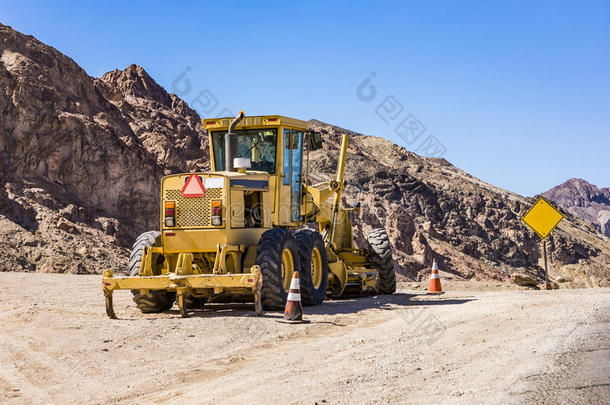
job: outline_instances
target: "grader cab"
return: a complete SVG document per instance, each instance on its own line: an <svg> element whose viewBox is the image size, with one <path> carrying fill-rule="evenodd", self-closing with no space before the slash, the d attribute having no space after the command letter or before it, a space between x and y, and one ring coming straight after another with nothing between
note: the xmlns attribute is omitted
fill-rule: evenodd
<svg viewBox="0 0 610 405"><path fill-rule="evenodd" d="M376 229L369 233L367 248L358 248L354 241L348 213L361 207L345 207L340 203L349 137L343 134L336 176L332 181L311 185L309 177L310 152L323 147L320 134L308 130L308 122L281 116L246 116L242 112L235 118L203 119L203 125L209 133L211 172L173 174L161 180L160 231L148 231L136 238L130 258L129 277L116 277L108 270L104 272L102 283L108 316L115 318L112 302L113 291L129 289L134 295L134 300L141 312L159 312L168 310L177 302L182 316L187 316L189 309L200 308L207 302L254 302L256 314L261 314L264 309L284 309L293 271L300 271L302 300L305 305L321 304L325 298L376 293L392 294L396 287L391 248L385 229Z"/></svg>

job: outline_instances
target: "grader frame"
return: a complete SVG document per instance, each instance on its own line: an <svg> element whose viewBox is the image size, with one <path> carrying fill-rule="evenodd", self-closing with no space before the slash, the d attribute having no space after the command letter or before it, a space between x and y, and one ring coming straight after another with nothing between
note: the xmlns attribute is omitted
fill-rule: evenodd
<svg viewBox="0 0 610 405"><path fill-rule="evenodd" d="M174 293L182 316L188 315L187 301L200 300L253 300L258 316L263 312L263 283L267 273L259 244L272 229L278 229L277 234L301 228L308 223L317 222L319 233L324 242L323 256L327 259L315 265L323 265L327 261L327 281L320 288L326 287L325 296L341 297L349 286L350 293L375 292L379 275L371 258L371 252L357 247L353 239L351 223L348 216L349 212L358 212L359 207L343 207L341 203L348 144L348 135L342 135L335 180L314 185L308 184L310 151L321 148L321 134L309 131L307 122L280 116L246 117L242 112L234 119L222 118L202 120L209 134L212 172L174 174L164 177L161 183L161 230L155 241L132 254L132 269L129 277L115 277L110 270L104 271L102 281L108 317L116 318L113 308L113 291L121 290L139 291L144 298L167 296L168 307ZM284 249L281 259L282 283L287 292L292 272L300 263L294 249ZM265 142L275 157L273 162L263 160L261 148ZM242 148L244 139L252 133L254 141ZM257 165L257 170L248 170L248 164ZM312 277L316 277L312 260L311 265ZM235 139L243 137L238 145Z"/></svg>

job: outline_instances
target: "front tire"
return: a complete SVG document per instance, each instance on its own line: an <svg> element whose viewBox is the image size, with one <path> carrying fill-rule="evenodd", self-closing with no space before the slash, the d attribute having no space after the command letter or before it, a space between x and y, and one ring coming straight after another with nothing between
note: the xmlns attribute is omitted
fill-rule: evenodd
<svg viewBox="0 0 610 405"><path fill-rule="evenodd" d="M139 290L131 290L134 296L133 299L139 309L144 313L157 313L169 310L173 305L176 293L159 290L141 289ZM129 275L133 277L138 277L145 248L150 248L154 246L161 246L161 234L157 231L150 231L142 234L137 238L133 246L130 258ZM152 257L153 274L160 274L160 270L163 266L164 256L157 254Z"/></svg>
<svg viewBox="0 0 610 405"><path fill-rule="evenodd" d="M367 238L369 245L370 258L378 273L377 292L381 294L393 294L396 290L396 279L390 241L385 229L380 228L372 230L368 235Z"/></svg>
<svg viewBox="0 0 610 405"><path fill-rule="evenodd" d="M321 304L324 300L326 293L328 278L328 260L324 242L319 232L313 229L304 228L294 232L294 237L296 241L299 252L301 266L299 271L300 277L301 298L304 305L316 305Z"/></svg>
<svg viewBox="0 0 610 405"><path fill-rule="evenodd" d="M286 230L279 228L275 228L264 232L259 241L255 263L260 267L263 280L261 291L261 300L264 309L271 310L283 310L286 303L287 295L294 270L300 268L300 263L299 256L295 241L291 234Z"/></svg>

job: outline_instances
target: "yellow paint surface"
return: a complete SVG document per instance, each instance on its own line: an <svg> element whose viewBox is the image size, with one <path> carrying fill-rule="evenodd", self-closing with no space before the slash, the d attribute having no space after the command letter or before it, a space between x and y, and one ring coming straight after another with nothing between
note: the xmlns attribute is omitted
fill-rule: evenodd
<svg viewBox="0 0 610 405"><path fill-rule="evenodd" d="M559 211L543 198L540 198L529 210L522 219L522 221L538 234L541 238L545 239L563 218L563 216Z"/></svg>

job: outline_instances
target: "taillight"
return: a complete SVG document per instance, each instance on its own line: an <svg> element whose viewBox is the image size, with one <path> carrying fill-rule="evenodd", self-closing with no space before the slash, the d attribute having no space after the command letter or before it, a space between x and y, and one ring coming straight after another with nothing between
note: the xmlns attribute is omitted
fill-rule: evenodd
<svg viewBox="0 0 610 405"><path fill-rule="evenodd" d="M212 225L217 226L221 226L222 224L222 201L220 200L213 200L211 203L211 221Z"/></svg>
<svg viewBox="0 0 610 405"><path fill-rule="evenodd" d="M167 201L164 208L165 210L165 226L168 227L174 227L175 225L175 202L173 201Z"/></svg>

